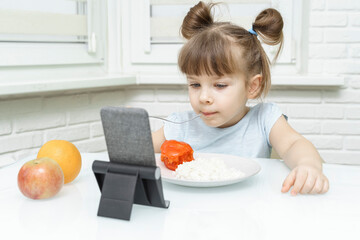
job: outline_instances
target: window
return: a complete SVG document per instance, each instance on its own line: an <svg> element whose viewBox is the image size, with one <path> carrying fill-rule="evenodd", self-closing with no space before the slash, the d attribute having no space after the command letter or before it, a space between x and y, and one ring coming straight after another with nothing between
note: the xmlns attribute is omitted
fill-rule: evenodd
<svg viewBox="0 0 360 240"><path fill-rule="evenodd" d="M117 0L51 0L0 0L0 95L16 94L76 89L96 87L115 86L134 83L136 78L132 75L121 75L118 67L117 56L109 55L107 50L109 41L108 36L108 16L112 14L113 6L118 12L118 5ZM109 75L109 64L112 60L110 67L115 74ZM112 38L111 43L118 42ZM110 3L110 10L106 7Z"/></svg>
<svg viewBox="0 0 360 240"><path fill-rule="evenodd" d="M49 65L70 64L99 63L103 62L103 48L99 43L101 40L101 30L99 24L95 24L94 19L99 15L96 11L98 2L81 0L77 1L61 0L55 0L51 1L43 0L18 0L14 1L8 0L2 0L0 3L0 50L1 54L0 63L0 67L9 66Z"/></svg>
<svg viewBox="0 0 360 240"><path fill-rule="evenodd" d="M122 28L130 30L130 36L123 36L123 42L131 47L124 50L125 61L131 59L125 67L131 71L146 72L147 74L157 67L159 72L175 73L177 69L176 65L177 61L177 55L183 44L179 31L183 19L190 8L196 4L198 0L146 0L142 1L130 1L124 8L122 13L124 18L131 24L131 27L125 26ZM216 7L215 12L215 20L226 21L230 21L249 29L257 14L262 10L269 7L273 7L280 11L284 19L284 47L281 55L277 62L275 70L279 73L289 74L298 73L300 68L301 59L300 42L302 8L302 1L288 0L224 0L220 8ZM277 48L264 45L265 50L271 60Z"/></svg>

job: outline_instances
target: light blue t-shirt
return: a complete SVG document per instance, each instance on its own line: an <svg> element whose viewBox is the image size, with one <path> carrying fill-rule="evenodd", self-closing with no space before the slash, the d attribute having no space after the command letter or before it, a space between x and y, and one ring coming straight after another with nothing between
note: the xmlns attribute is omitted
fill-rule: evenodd
<svg viewBox="0 0 360 240"><path fill-rule="evenodd" d="M237 155L237 156L255 158L269 158L271 153L271 147L269 139L270 132L274 124L282 114L281 110L275 103L260 103L250 108L248 113L236 124L230 127L224 128L209 127L199 118L182 124L164 123L164 133L167 140L174 140L186 142L193 148L195 152L200 152L226 154ZM179 122L187 120L196 116L192 110L187 112L175 113L169 115L168 119Z"/></svg>

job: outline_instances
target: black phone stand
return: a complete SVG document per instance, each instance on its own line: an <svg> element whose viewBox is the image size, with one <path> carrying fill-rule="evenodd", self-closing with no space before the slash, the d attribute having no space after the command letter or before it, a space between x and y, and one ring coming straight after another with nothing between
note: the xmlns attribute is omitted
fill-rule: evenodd
<svg viewBox="0 0 360 240"><path fill-rule="evenodd" d="M168 208L169 204L169 201L164 200L160 175L160 168L149 166L139 166L94 160L92 168L101 192L102 192L98 211L98 216L130 220L133 203L164 208Z"/></svg>
<svg viewBox="0 0 360 240"><path fill-rule="evenodd" d="M169 201L164 200L162 186L160 170L156 165L155 156L153 148L150 126L147 113L144 109L136 108L108 107L101 108L101 118L110 162L96 160L93 162L92 169L101 192L100 202L98 212L98 216L129 220L131 215L133 203L164 208L169 208Z"/></svg>

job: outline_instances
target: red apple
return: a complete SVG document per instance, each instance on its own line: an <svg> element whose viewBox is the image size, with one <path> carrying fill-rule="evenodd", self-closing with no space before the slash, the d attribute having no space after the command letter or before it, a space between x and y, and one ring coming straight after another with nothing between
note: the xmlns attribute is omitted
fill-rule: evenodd
<svg viewBox="0 0 360 240"><path fill-rule="evenodd" d="M20 170L18 174L18 186L23 195L29 198L34 199L41 199L53 197L55 195L59 192L64 184L64 176L61 168L59 164L53 159L44 157L29 161L24 164Z"/></svg>

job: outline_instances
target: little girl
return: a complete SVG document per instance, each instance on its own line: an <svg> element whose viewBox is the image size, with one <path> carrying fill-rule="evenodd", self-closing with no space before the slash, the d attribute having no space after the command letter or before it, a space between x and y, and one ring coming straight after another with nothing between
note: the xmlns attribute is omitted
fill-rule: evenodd
<svg viewBox="0 0 360 240"><path fill-rule="evenodd" d="M167 123L153 134L154 152L159 152L163 141L172 139L185 142L191 145L195 152L203 152L229 154L253 158L269 158L272 147L292 170L283 183L281 192L288 192L292 186L291 194L296 195L297 193L308 194L324 193L328 191L329 185L328 180L322 172L322 159L313 145L306 139L289 126L279 107L273 103L260 103L253 107L246 106L248 99L257 99L267 94L271 85L269 60L261 45L259 38L266 44L273 45L281 44L275 58L276 59L281 49L283 38L282 32L283 22L281 15L277 10L271 8L262 11L257 17L250 31L228 22L214 22L211 10L215 4L207 4L200 2L191 8L184 20L181 29L181 33L188 41L181 49L178 59L179 68L187 77L189 97L193 111L171 114L168 119L179 122L191 119L200 113L201 117L189 122L180 125Z"/></svg>

